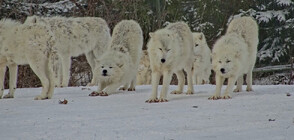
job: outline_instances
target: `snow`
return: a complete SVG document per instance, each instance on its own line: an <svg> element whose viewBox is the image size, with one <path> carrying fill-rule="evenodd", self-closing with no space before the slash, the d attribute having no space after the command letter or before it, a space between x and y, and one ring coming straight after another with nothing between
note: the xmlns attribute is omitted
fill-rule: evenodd
<svg viewBox="0 0 294 140"><path fill-rule="evenodd" d="M281 6L285 6L283 5L288 6L290 6L288 5L294 4L294 2L290 0L276 0L277 4Z"/></svg>
<svg viewBox="0 0 294 140"><path fill-rule="evenodd" d="M145 103L151 92L151 85L137 86L137 92L121 92L105 97L91 97L87 95L98 87L78 87L56 88L53 98L49 100L37 101L33 100L34 96L40 94L42 88L25 88L16 90L16 94L14 99L0 99L0 133L1 139L9 140L22 139L28 139L33 140L40 139L71 140L76 139L107 140L120 139L135 140L139 139L144 140L180 140L178 139L193 140L197 139L206 140L218 139L235 140L251 139L260 140L289 140L294 138L294 85L269 85L265 86L257 85L253 86L254 92L246 92L234 93L232 99L226 100L210 100L206 99L215 91L215 85L195 85L196 94L192 95L168 95L169 102L163 103ZM59 100L68 99L68 104L59 104ZM170 86L169 93L177 87L175 86ZM287 92L293 96L286 96Z"/></svg>
<svg viewBox="0 0 294 140"><path fill-rule="evenodd" d="M17 11L18 9L20 13L24 13L26 15L30 15L31 8L36 9L38 9L35 14L40 15L46 16L59 15L72 11L75 7L76 8L75 4L69 0L63 0L56 2L52 3L48 2L42 3L41 0L38 4L34 3L31 3L31 1L27 2L29 1L24 2L14 1L8 2L8 3L5 8L4 6L3 8L8 9L14 8L10 6L9 3L14 4L12 3L17 4ZM80 3L80 1L79 1L76 3ZM45 11L43 10L46 9Z"/></svg>

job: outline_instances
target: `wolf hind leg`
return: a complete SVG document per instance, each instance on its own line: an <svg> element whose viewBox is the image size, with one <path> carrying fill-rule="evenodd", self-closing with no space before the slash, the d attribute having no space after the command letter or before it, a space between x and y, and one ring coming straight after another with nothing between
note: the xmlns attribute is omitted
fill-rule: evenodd
<svg viewBox="0 0 294 140"><path fill-rule="evenodd" d="M234 92L241 92L242 90L243 80L244 82L243 77L243 75L239 76L239 77L237 81L237 85L235 90L234 88Z"/></svg>
<svg viewBox="0 0 294 140"><path fill-rule="evenodd" d="M176 72L176 73L178 81L178 86L177 90L172 91L171 94L182 94L183 92L183 90L185 82L185 76L183 71L181 70L179 71Z"/></svg>
<svg viewBox="0 0 294 140"><path fill-rule="evenodd" d="M47 73L47 69L49 61L47 57L43 55L40 54L40 55L29 56L28 58L29 64L31 68L34 72L39 78L41 82L42 86L42 90L41 95L36 96L35 99L36 100L41 100L48 99L52 98L48 96L48 94L50 87L50 77L48 77ZM54 83L53 86L54 88Z"/></svg>
<svg viewBox="0 0 294 140"><path fill-rule="evenodd" d="M17 79L17 71L18 67L17 64L10 64L9 66L8 64L9 70L9 93L2 98L14 98L14 94L16 89Z"/></svg>
<svg viewBox="0 0 294 140"><path fill-rule="evenodd" d="M136 76L134 76L133 81L132 79L129 89L128 87L128 91L135 91L136 81L136 79L137 81Z"/></svg>
<svg viewBox="0 0 294 140"><path fill-rule="evenodd" d="M5 77L6 67L6 63L1 63L0 66L0 91L1 89L0 94L0 100L2 98L4 91L4 83Z"/></svg>
<svg viewBox="0 0 294 140"><path fill-rule="evenodd" d="M194 94L194 90L192 76L192 68L191 67L187 67L186 69L185 67L186 74L187 72L187 77L188 89L186 93L187 94Z"/></svg>

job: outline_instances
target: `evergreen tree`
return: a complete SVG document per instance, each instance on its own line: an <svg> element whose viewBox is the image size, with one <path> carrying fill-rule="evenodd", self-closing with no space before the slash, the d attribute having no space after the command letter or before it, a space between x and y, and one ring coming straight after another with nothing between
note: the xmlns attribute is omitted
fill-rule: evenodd
<svg viewBox="0 0 294 140"><path fill-rule="evenodd" d="M293 50L294 44L294 2L290 0L268 0L262 1L256 0L252 4L252 8L246 11L239 10L241 13L236 16L246 15L250 15L256 18L259 24L259 41L260 39L258 52L257 63L260 65L265 64L265 65L278 63L279 64L284 63L288 63L291 55L293 56L294 48Z"/></svg>

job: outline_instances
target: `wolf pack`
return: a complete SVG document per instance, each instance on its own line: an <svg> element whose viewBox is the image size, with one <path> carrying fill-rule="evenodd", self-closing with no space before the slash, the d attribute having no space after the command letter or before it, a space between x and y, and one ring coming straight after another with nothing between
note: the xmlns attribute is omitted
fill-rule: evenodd
<svg viewBox="0 0 294 140"><path fill-rule="evenodd" d="M147 43L147 50L142 50L144 42L143 32L139 24L133 20L121 20L114 28L112 34L108 25L104 19L97 17L49 17L31 16L26 19L24 23L9 19L0 19L0 98L14 98L14 94L16 89L18 65L29 65L30 67L40 80L42 85L42 89L41 94L35 97L35 100L51 99L53 95L55 87L64 87L68 86L70 77L71 57L78 56L84 54L91 68L93 75L92 79L88 86L97 86L97 90L89 93L89 96L107 96L115 93L119 90L135 91L136 85L147 84L152 84L152 89L150 98L145 101L149 103L168 102L167 94L173 74L176 74L178 81L178 88L170 93L173 94L193 94L195 91L193 84L206 84L210 83L211 72L214 71L216 88L215 93L208 98L212 100L223 99L230 99L232 92L242 92L243 78L246 74L246 82L247 86L246 91L252 91L252 71L255 65L258 41L258 26L255 20L251 17L242 17L234 18L229 24L225 34L218 39L214 44L212 50L208 47L204 33L198 32L192 32L189 27L185 22L178 22L170 23L165 27L149 33L149 40ZM3 96L6 67L9 69L9 93ZM227 85L223 95L220 94L223 85L227 78ZM162 88L158 96L158 85L162 77ZM187 91L184 92L184 86L187 79ZM236 89L233 88L237 82Z"/></svg>

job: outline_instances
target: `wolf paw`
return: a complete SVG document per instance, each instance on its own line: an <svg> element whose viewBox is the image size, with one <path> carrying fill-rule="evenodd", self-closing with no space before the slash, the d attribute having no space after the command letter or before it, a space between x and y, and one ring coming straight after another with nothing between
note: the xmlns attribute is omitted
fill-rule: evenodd
<svg viewBox="0 0 294 140"><path fill-rule="evenodd" d="M164 98L160 98L159 101L160 102L168 102L168 100Z"/></svg>
<svg viewBox="0 0 294 140"><path fill-rule="evenodd" d="M211 96L207 99L212 100L217 100L222 98L219 96L214 95L212 96Z"/></svg>
<svg viewBox="0 0 294 140"><path fill-rule="evenodd" d="M94 91L93 92L88 95L90 96L99 96L99 93Z"/></svg>
<svg viewBox="0 0 294 140"><path fill-rule="evenodd" d="M88 95L91 96L108 96L108 94L107 93L102 91L103 92L97 92L93 91L93 92Z"/></svg>
<svg viewBox="0 0 294 140"><path fill-rule="evenodd" d="M128 88L128 91L135 91L135 88Z"/></svg>
<svg viewBox="0 0 294 140"><path fill-rule="evenodd" d="M157 98L153 99L152 98L145 101L147 103L158 103L159 101Z"/></svg>
<svg viewBox="0 0 294 140"><path fill-rule="evenodd" d="M49 99L51 98L40 96L42 95L39 95L35 97L34 100L42 100Z"/></svg>
<svg viewBox="0 0 294 140"><path fill-rule="evenodd" d="M241 92L243 90L241 89L236 88L236 90L235 88L233 92Z"/></svg>
<svg viewBox="0 0 294 140"><path fill-rule="evenodd" d="M248 88L247 86L246 91L249 92L254 90L252 88Z"/></svg>
<svg viewBox="0 0 294 140"><path fill-rule="evenodd" d="M227 95L225 95L221 97L223 98L221 99L231 99L231 96Z"/></svg>
<svg viewBox="0 0 294 140"><path fill-rule="evenodd" d="M118 89L124 91L128 88L122 87L120 88Z"/></svg>
<svg viewBox="0 0 294 140"><path fill-rule="evenodd" d="M185 93L188 95L190 95L194 94L193 91L189 90Z"/></svg>
<svg viewBox="0 0 294 140"><path fill-rule="evenodd" d="M9 98L14 98L14 96L10 94L8 94L4 96L2 97L6 99Z"/></svg>
<svg viewBox="0 0 294 140"><path fill-rule="evenodd" d="M181 91L175 90L170 93L171 94L182 94L184 92Z"/></svg>

